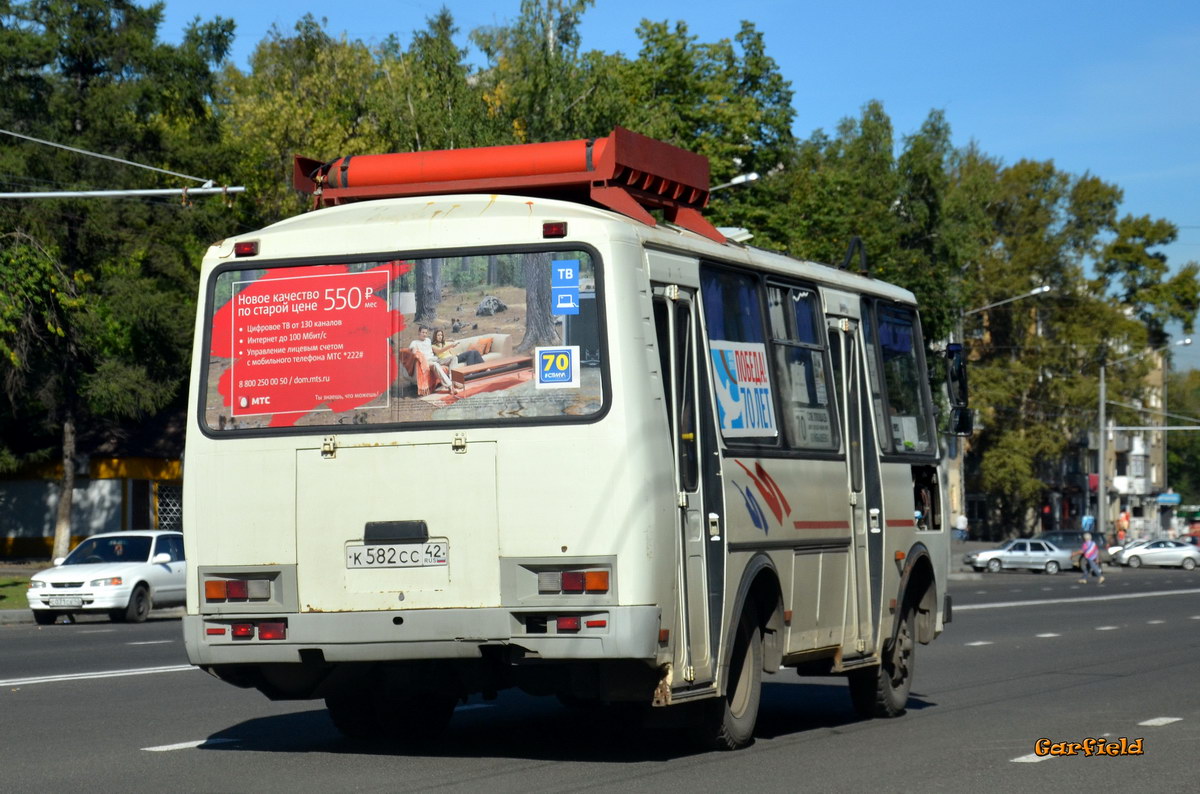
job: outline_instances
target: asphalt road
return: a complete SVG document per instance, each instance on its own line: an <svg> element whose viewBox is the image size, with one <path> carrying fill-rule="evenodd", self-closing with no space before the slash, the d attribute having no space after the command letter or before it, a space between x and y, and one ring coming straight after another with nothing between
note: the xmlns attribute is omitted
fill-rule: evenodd
<svg viewBox="0 0 1200 794"><path fill-rule="evenodd" d="M735 753L694 753L678 740L680 726L668 718L642 734L590 721L550 700L511 693L460 707L443 742L428 750L356 745L340 737L317 702L272 703L254 691L238 690L187 667L177 621L158 619L138 626L89 621L59 626L0 625L0 709L6 728L0 763L8 790L235 791L491 791L589 790L656 791L862 791L866 790L997 791L1032 788L1066 791L1194 791L1200 784L1194 758L1200 743L1200 571L1113 571L1103 586L1077 584L1074 576L1015 573L958 576L952 583L955 619L935 644L918 648L916 683L908 714L892 721L856 719L842 680L799 678L789 671L767 678L755 745ZM1035 756L1037 739L1077 743L1091 737L1142 739L1143 754L1123 757Z"/></svg>

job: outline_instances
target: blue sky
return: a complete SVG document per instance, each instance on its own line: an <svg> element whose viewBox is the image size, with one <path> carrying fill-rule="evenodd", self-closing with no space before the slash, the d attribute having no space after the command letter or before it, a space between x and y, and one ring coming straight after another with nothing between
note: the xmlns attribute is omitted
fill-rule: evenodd
<svg viewBox="0 0 1200 794"><path fill-rule="evenodd" d="M854 1L764 0L744 4L714 0L671 1L598 0L583 16L582 47L636 56L639 46L635 31L641 19L686 23L690 33L705 43L735 36L743 19L754 22L794 93L795 133L804 138L820 127L830 132L843 117L856 115L871 98L882 101L898 136L914 132L931 109L944 109L957 145L975 140L982 150L1009 163L1024 159L1053 160L1058 167L1076 174L1089 172L1124 189L1123 213L1167 218L1180 227L1178 242L1164 249L1173 267L1200 259L1200 4L1194 0L1156 0L1142 4L1109 0L1010 0L988 3L965 0ZM241 67L273 24L288 32L305 12L327 20L328 32L373 44L395 32L405 44L444 5L454 15L464 47L469 29L514 20L521 0L337 0L166 0L161 38L175 42L192 18L228 17L238 25L232 60ZM1176 359L1176 366L1200 368L1200 339Z"/></svg>

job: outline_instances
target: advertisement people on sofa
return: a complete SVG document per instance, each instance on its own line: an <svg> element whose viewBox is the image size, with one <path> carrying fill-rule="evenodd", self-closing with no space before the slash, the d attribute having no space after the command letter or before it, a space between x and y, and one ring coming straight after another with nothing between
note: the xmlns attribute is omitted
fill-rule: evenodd
<svg viewBox="0 0 1200 794"><path fill-rule="evenodd" d="M483 357L478 350L470 348L460 353L455 354L454 349L457 343L456 341L447 341L444 330L438 329L433 332L432 343L432 350L438 361L444 366L448 367L455 363L460 363L466 365L478 364L483 362Z"/></svg>

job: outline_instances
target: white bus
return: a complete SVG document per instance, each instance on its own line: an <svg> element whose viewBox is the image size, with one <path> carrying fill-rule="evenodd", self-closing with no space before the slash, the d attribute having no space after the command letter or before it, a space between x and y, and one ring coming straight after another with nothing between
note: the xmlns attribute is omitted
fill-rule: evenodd
<svg viewBox="0 0 1200 794"><path fill-rule="evenodd" d="M203 263L184 470L188 592L184 631L189 660L223 680L277 699L324 699L334 723L348 736L429 737L445 726L462 699L511 687L577 704L691 705L690 725L712 746L732 749L752 741L763 674L845 675L854 705L863 716L902 714L909 696L916 644L933 641L948 620L949 525L936 418L917 309L911 292L843 269L788 258L727 240L697 212L708 199L705 159L620 129L605 139L473 150L347 158L325 165L297 159L297 185L314 193L321 209L212 245ZM954 399L955 420L965 413L965 383Z"/></svg>

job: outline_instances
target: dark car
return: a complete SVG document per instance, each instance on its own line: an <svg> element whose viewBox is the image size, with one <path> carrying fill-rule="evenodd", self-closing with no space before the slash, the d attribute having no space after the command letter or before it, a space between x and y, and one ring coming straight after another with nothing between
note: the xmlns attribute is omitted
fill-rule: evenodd
<svg viewBox="0 0 1200 794"><path fill-rule="evenodd" d="M1060 548L1070 550L1072 554L1072 563L1073 567L1079 568L1078 559L1083 542L1084 531L1055 531L1036 535L1036 538L1049 541ZM1092 540L1096 542L1099 550L1101 563L1112 566L1116 564L1108 550L1108 544L1104 533L1091 530Z"/></svg>

